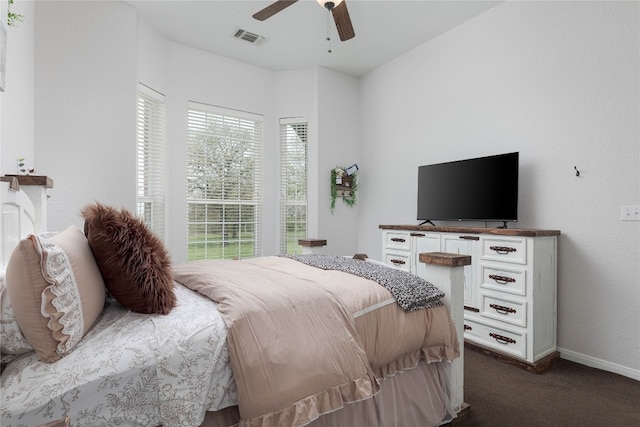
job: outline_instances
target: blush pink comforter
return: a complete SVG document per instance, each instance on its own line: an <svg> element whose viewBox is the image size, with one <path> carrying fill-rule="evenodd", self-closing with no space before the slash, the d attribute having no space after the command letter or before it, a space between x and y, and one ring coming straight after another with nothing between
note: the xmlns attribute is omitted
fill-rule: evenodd
<svg viewBox="0 0 640 427"><path fill-rule="evenodd" d="M399 308L388 291L373 281L338 271L318 269L284 257L264 257L238 261L226 260L211 260L188 263L173 267L175 280L217 302L228 329L228 342L232 369L238 388L238 405L241 419L240 426L260 426L303 425L323 414L340 409L345 403L371 398L380 388L375 376L380 378L415 366L422 357L430 361L450 360L460 354L453 324L444 306L406 313Z"/></svg>

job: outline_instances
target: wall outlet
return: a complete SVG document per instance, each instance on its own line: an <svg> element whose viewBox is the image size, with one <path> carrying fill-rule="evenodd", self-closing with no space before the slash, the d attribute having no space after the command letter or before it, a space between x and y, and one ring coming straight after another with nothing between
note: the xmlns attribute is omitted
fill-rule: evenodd
<svg viewBox="0 0 640 427"><path fill-rule="evenodd" d="M622 221L640 221L640 205L623 205L621 208L621 217Z"/></svg>

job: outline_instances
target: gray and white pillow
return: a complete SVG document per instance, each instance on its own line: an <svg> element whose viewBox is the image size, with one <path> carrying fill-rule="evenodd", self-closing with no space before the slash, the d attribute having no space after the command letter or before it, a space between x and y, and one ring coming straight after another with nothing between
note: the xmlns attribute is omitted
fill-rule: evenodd
<svg viewBox="0 0 640 427"><path fill-rule="evenodd" d="M24 336L16 320L11 302L7 290L5 271L4 267L0 267L0 363L4 364L9 362L19 355L32 351L33 349Z"/></svg>

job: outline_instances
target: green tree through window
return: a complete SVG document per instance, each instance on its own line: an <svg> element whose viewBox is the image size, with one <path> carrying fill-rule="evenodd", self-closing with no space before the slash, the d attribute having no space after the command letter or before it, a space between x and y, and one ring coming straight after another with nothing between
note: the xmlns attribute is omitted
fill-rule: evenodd
<svg viewBox="0 0 640 427"><path fill-rule="evenodd" d="M187 260L221 258L249 258L261 255L261 185L260 148L262 141L262 117L255 115L192 103L188 110L187 171L187 217L188 227Z"/></svg>
<svg viewBox="0 0 640 427"><path fill-rule="evenodd" d="M301 254L301 249L297 240L307 237L307 174L308 152L308 125L305 118L289 118L280 120L280 138L281 154L280 158L281 178L280 242L280 251L289 254Z"/></svg>

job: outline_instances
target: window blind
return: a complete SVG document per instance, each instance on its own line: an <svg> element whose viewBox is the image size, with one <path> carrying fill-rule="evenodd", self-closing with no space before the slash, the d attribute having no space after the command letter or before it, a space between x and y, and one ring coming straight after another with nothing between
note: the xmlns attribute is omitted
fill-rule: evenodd
<svg viewBox="0 0 640 427"><path fill-rule="evenodd" d="M263 134L263 120L261 115L232 110L191 102L188 107L187 130L187 260L219 258L249 258L261 255L262 182L261 149Z"/></svg>
<svg viewBox="0 0 640 427"><path fill-rule="evenodd" d="M307 173L308 151L308 124L305 118L288 118L280 120L280 169L281 173L280 180L281 185L280 222L280 252L291 254L300 254L302 249L297 240L307 237Z"/></svg>
<svg viewBox="0 0 640 427"><path fill-rule="evenodd" d="M165 100L163 95L143 85L139 85L138 93L137 128L137 213L155 234L164 240L165 230L165 191L164 174L165 152L165 123L166 119L165 108Z"/></svg>

